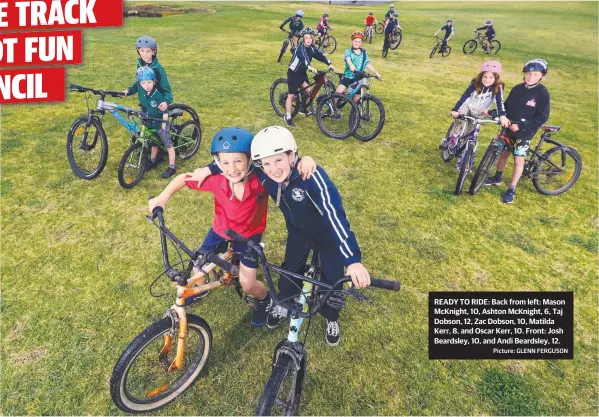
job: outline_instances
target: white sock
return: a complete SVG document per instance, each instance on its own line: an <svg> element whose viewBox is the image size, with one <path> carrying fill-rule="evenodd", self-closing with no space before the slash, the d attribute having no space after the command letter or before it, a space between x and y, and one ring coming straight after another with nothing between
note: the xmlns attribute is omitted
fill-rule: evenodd
<svg viewBox="0 0 599 417"><path fill-rule="evenodd" d="M291 113L287 112L286 114L286 118L290 119L291 117Z"/></svg>

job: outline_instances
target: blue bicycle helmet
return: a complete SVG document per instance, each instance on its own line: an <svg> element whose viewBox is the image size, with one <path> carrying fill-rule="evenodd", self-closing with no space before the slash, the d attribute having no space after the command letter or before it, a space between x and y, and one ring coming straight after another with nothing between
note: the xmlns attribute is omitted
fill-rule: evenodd
<svg viewBox="0 0 599 417"><path fill-rule="evenodd" d="M153 69L147 66L143 66L139 68L138 68L137 72L136 79L138 82L151 80L152 81L156 81L156 75Z"/></svg>
<svg viewBox="0 0 599 417"><path fill-rule="evenodd" d="M144 47L153 49L157 51L158 48L157 43L152 37L148 36L143 36L139 38L138 38L136 42L136 49L139 48L144 48Z"/></svg>
<svg viewBox="0 0 599 417"><path fill-rule="evenodd" d="M253 139L253 134L248 130L237 127L228 127L230 128L225 128L216 133L213 139L211 147L211 154L215 155L221 152L228 153L245 153L249 155L251 151L251 143Z"/></svg>

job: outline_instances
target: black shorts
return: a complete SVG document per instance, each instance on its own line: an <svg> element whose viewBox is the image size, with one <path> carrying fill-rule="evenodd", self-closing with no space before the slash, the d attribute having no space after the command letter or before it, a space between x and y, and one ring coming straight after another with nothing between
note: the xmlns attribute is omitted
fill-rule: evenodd
<svg viewBox="0 0 599 417"><path fill-rule="evenodd" d="M506 144L504 148L505 151L511 151L514 156L518 156L525 157L529 155L531 142L534 136L534 132L533 134L521 132L522 131L514 132L508 131L507 136L511 140L513 147Z"/></svg>
<svg viewBox="0 0 599 417"><path fill-rule="evenodd" d="M345 85L343 86L348 87L352 84L358 81L356 78L348 78L345 76L340 80L340 84Z"/></svg>
<svg viewBox="0 0 599 417"><path fill-rule="evenodd" d="M288 70L287 76L288 92L290 94L296 94L298 91L301 85L305 82L309 83L309 79L307 73L308 72L295 72L289 69Z"/></svg>

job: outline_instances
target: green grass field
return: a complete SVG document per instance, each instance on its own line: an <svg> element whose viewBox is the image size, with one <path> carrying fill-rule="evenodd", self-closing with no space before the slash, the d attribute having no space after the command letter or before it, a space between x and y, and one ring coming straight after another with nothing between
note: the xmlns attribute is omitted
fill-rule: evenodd
<svg viewBox="0 0 599 417"><path fill-rule="evenodd" d="M401 293L367 290L377 303L375 307L350 301L342 314L342 342L336 349L325 346L322 318L314 319L308 340L309 366L300 410L303 415L596 415L598 406L597 273L598 222L597 123L597 4L593 2L460 3L400 2L399 8L404 37L401 47L380 59L381 35L366 47L384 82L374 84L372 93L384 101L388 119L381 134L373 142L337 141L324 137L313 118L297 117L294 133L302 154L312 155L336 183L363 253L363 262L373 275L402 281ZM110 144L108 164L100 177L87 183L72 174L65 152L66 132L74 119L87 110L82 95L72 93L65 103L1 107L2 278L1 285L1 415L121 415L109 398L108 382L114 365L126 345L147 325L162 317L175 298L154 299L147 288L161 268L159 235L145 220L147 195L159 193L167 183L158 176L163 168L148 173L134 190L122 190L116 178L117 165L128 144L127 133L112 119L105 119ZM282 122L274 113L267 98L272 80L286 75L286 65L275 63L283 36L277 26L299 6L306 10L306 22L313 27L324 10L329 13L340 48L330 57L339 71L350 31L362 29L364 16L372 9L381 20L386 5L359 7L291 3L200 3L215 13L175 15L160 19L127 19L123 28L85 30L84 66L69 68L67 83L121 91L134 80L136 37L148 34L158 39L160 59L168 74L177 102L189 103L200 112L205 139L196 158L178 164L179 170L190 170L209 161L209 142L220 128L237 125L254 131ZM579 150L585 167L576 186L558 198L540 195L528 180L521 183L514 206L499 202L506 186L459 197L453 195L457 174L454 163L443 164L437 146L450 121L449 111L485 59L480 50L470 57L460 52L463 44L488 16L493 18L503 48L497 57L502 62L507 90L521 81L521 67L526 60L542 56L551 66L545 83L552 96L550 123L563 126L556 138ZM574 360L487 360L471 361L427 360L427 299L429 291L574 291ZM232 291L219 290L190 310L208 320L215 336L208 374L159 415L252 415L269 374L272 351L287 329L250 328L250 311ZM212 221L212 197L187 191L176 196L166 209L169 226L189 245L199 245ZM275 263L282 259L286 234L283 217L271 203L266 252ZM451 16L457 28L449 58L427 57L434 44L432 33ZM486 127L481 134L481 150L496 131ZM133 107L137 102L131 97L122 102Z"/></svg>

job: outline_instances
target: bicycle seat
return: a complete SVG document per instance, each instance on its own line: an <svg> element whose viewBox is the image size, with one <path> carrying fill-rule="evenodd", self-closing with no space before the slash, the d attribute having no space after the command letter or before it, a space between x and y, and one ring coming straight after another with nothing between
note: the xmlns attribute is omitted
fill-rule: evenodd
<svg viewBox="0 0 599 417"><path fill-rule="evenodd" d="M544 125L540 127L542 128L541 129L546 132L555 132L560 130L561 128L560 126L552 125Z"/></svg>
<svg viewBox="0 0 599 417"><path fill-rule="evenodd" d="M183 110L181 109L176 109L169 112L169 116L174 117L179 117L183 115Z"/></svg>

